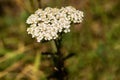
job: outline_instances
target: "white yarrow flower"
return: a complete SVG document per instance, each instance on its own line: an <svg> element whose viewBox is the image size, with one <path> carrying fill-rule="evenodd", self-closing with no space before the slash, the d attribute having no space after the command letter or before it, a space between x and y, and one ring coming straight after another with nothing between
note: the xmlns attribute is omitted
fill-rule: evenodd
<svg viewBox="0 0 120 80"><path fill-rule="evenodd" d="M73 7L71 6L67 6L69 7L63 7L60 9L56 8L52 8L48 7L43 10L44 9L38 9L37 12L36 10L34 14L30 15L26 21L27 24L30 24L30 27L28 28L27 29L28 34L31 34L32 36L32 38L36 38L37 40L37 42L41 42L43 40L50 40L55 39L59 36L58 34L62 32L66 33L70 32L70 27L71 23L81 23L83 19L84 16L82 11L77 10Z"/></svg>

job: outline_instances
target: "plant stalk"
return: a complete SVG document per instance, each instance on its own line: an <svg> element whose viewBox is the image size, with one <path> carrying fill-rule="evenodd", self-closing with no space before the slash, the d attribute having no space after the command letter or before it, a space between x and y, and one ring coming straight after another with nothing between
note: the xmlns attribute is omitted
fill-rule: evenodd
<svg viewBox="0 0 120 80"><path fill-rule="evenodd" d="M61 42L62 40L61 39L57 39L56 41L55 39L55 44L57 49L57 53L56 51L55 55L53 55L54 68L53 71L52 75L49 76L48 79L49 80L52 78L53 79L54 78L56 80L68 80L68 72L65 66L65 60L63 58L63 53L62 55L60 48L61 50Z"/></svg>

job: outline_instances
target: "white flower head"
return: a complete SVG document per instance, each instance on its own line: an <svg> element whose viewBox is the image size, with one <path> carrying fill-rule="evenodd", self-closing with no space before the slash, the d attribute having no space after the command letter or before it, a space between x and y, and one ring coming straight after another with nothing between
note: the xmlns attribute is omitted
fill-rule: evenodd
<svg viewBox="0 0 120 80"><path fill-rule="evenodd" d="M59 36L58 34L62 32L66 33L70 32L70 27L71 23L81 23L83 19L84 16L82 11L77 10L73 7L72 6L69 6L65 7L60 8L62 9L48 7L43 10L44 9L38 9L37 12L36 10L34 14L30 15L26 21L26 23L30 25L29 29L28 27L27 30L28 34L31 34L32 36L32 38L36 38L37 40L37 42L41 42L43 40L49 40L47 41L54 39L55 39Z"/></svg>

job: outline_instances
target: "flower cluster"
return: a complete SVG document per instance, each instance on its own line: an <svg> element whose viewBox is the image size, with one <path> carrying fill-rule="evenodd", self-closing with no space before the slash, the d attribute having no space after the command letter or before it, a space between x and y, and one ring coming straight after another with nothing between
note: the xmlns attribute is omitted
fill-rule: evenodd
<svg viewBox="0 0 120 80"><path fill-rule="evenodd" d="M30 27L28 28L27 29L28 34L31 34L34 39L34 36L37 40L37 42L40 42L42 40L50 40L55 39L57 38L59 33L63 32L65 33L70 32L70 24L73 23L78 23L82 22L83 18L83 12L78 10L77 10L71 6L67 6L69 7L63 7L60 9L56 8L52 8L48 7L43 10L44 9L39 9L33 14L29 16L26 22L28 24L30 24Z"/></svg>

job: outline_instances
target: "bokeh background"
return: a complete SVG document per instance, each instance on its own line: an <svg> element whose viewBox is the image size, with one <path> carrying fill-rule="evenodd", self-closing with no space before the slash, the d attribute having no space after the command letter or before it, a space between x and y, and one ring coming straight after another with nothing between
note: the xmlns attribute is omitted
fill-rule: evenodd
<svg viewBox="0 0 120 80"><path fill-rule="evenodd" d="M26 20L28 16L40 7L43 8L50 6L51 7L60 7L69 5L75 7L75 8L83 11L85 16L83 21L81 24L73 25L71 28L71 32L67 34L64 35L63 43L62 52L66 55L70 53L74 53L75 55L67 60L66 63L67 68L68 66L69 74L69 80L120 80L120 0L0 0L0 80L46 80L46 76L47 76L52 72L52 68L51 57L48 55L42 55L43 52L47 52L51 51L53 47L52 47L51 43L48 42L44 43L37 43L36 40L31 38L31 35L27 35L26 28L30 26L26 25Z"/></svg>

